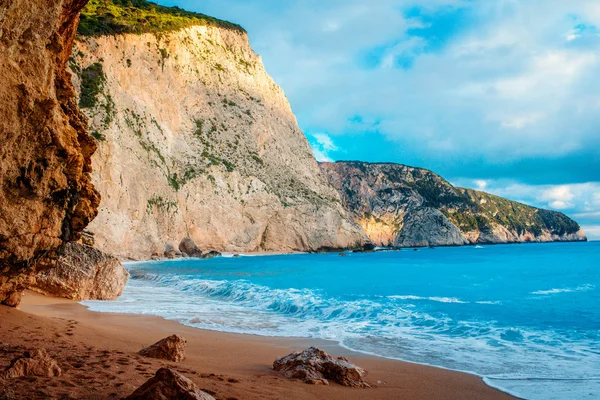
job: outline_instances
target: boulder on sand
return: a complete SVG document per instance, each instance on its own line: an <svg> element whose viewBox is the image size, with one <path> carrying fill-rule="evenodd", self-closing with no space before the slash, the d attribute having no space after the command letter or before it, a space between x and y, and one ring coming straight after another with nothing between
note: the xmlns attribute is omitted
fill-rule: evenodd
<svg viewBox="0 0 600 400"><path fill-rule="evenodd" d="M289 379L298 379L310 384L329 384L328 380L332 380L342 385L357 388L366 388L371 387L363 379L367 372L343 357L336 358L319 349L311 346L310 348L301 352L296 352L276 360L273 364L273 369L280 372Z"/></svg>
<svg viewBox="0 0 600 400"><path fill-rule="evenodd" d="M139 351L139 354L146 357L161 359L178 362L183 360L185 357L185 352L186 340L180 336L175 334L163 339L162 339L156 343Z"/></svg>
<svg viewBox="0 0 600 400"><path fill-rule="evenodd" d="M54 252L40 260L38 267L41 271L33 276L29 285L30 289L43 294L77 300L115 300L121 295L129 278L129 273L116 258L90 246L74 242L70 242L60 247Z"/></svg>
<svg viewBox="0 0 600 400"><path fill-rule="evenodd" d="M25 352L24 356L12 360L11 364L7 367L5 371L0 372L0 379L7 379L28 376L51 377L57 377L61 376L62 372L55 360L49 357L44 349L39 349L29 352Z"/></svg>
<svg viewBox="0 0 600 400"><path fill-rule="evenodd" d="M189 379L175 371L167 368L161 368L156 372L155 376L151 378L125 399L128 400L161 400L168 399L191 400L214 400L214 398L201 390Z"/></svg>

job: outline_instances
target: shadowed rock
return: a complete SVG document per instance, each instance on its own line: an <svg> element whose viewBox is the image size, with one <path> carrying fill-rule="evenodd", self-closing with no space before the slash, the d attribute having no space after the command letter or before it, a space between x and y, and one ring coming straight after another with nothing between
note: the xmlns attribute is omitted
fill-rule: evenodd
<svg viewBox="0 0 600 400"><path fill-rule="evenodd" d="M328 380L334 381L342 385L357 388L366 388L371 387L363 379L367 372L343 357L336 358L319 349L311 346L310 348L301 352L296 352L276 360L273 364L273 369L281 373L288 378L293 379L298 379L310 384L329 384Z"/></svg>
<svg viewBox="0 0 600 400"><path fill-rule="evenodd" d="M216 251L209 251L207 252L202 254L202 258L207 259L213 258L221 256L221 253L220 253Z"/></svg>
<svg viewBox="0 0 600 400"><path fill-rule="evenodd" d="M175 250L175 249L171 244L167 243L165 245L164 257L168 259L174 259L180 256L182 254Z"/></svg>
<svg viewBox="0 0 600 400"><path fill-rule="evenodd" d="M41 272L34 276L30 288L43 294L77 300L115 300L121 295L129 278L129 274L117 259L94 248L80 243L69 243L62 246L51 256L44 258L40 263Z"/></svg>
<svg viewBox="0 0 600 400"><path fill-rule="evenodd" d="M26 376L55 377L61 376L62 372L55 360L49 357L44 349L38 349L31 352L26 352L23 357L16 358L12 360L11 364L7 367L5 371L0 372L0 378L5 379L16 378Z"/></svg>
<svg viewBox="0 0 600 400"><path fill-rule="evenodd" d="M150 346L141 350L139 354L147 357L167 360L176 362L181 361L185 358L185 352L186 340L180 336L175 334L165 338Z"/></svg>
<svg viewBox="0 0 600 400"><path fill-rule="evenodd" d="M88 0L52 0L0 1L0 139L0 304L16 306L34 268L36 259L66 242L77 240L81 232L96 215L101 198L91 183L91 156L96 148L95 140L86 132L87 121L78 109L70 74L66 69L79 19L79 12Z"/></svg>
<svg viewBox="0 0 600 400"><path fill-rule="evenodd" d="M179 249L181 252L186 254L191 257L195 257L199 258L202 257L202 253L201 249L197 246L193 239L189 237L186 237L181 241L179 245Z"/></svg>
<svg viewBox="0 0 600 400"><path fill-rule="evenodd" d="M191 380L171 369L165 368L161 368L156 372L155 376L150 379L140 387L136 391L126 398L126 400L162 400L167 399L190 400L214 400L214 398L206 393L201 391Z"/></svg>

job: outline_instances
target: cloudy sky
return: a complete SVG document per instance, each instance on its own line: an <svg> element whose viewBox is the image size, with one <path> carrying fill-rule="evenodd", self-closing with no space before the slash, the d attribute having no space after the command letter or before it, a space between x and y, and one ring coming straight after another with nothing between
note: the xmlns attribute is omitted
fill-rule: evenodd
<svg viewBox="0 0 600 400"><path fill-rule="evenodd" d="M455 184L480 189L532 205L559 210L578 220L590 238L600 239L600 0L203 0L159 0L160 4L175 5L239 23L248 30L253 48L261 55L268 71L284 89L318 160L339 160L392 161L431 169Z"/></svg>

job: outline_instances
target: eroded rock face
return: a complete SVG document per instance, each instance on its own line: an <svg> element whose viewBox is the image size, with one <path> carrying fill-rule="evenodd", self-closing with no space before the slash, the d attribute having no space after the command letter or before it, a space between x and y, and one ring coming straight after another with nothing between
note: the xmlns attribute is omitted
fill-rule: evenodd
<svg viewBox="0 0 600 400"><path fill-rule="evenodd" d="M399 233L394 240L394 246L409 247L443 246L452 245L462 245L470 243L462 236L460 229L450 222L439 210L428 207L413 210L405 216L403 226Z"/></svg>
<svg viewBox="0 0 600 400"><path fill-rule="evenodd" d="M73 55L76 86L90 79L86 72L93 71L101 77L95 104L82 110L90 117L90 130L96 133L99 148L93 158L95 184L103 195L100 213L88 229L95 233L95 246L121 258L146 259L153 254L163 255L165 242L177 249L182 237L189 237L204 251L213 250L230 252L316 250L323 247L340 248L358 248L368 240L359 226L348 218L336 191L330 187L320 170L283 92L267 74L260 58L251 48L246 33L214 26L194 26L181 30L160 34L129 34L78 38Z"/></svg>
<svg viewBox="0 0 600 400"><path fill-rule="evenodd" d="M0 378L7 379L29 376L50 377L59 377L62 373L61 369L54 359L50 358L44 349L38 349L31 352L26 352L23 357L15 358L4 372L0 372Z"/></svg>
<svg viewBox="0 0 600 400"><path fill-rule="evenodd" d="M115 300L121 295L129 278L129 273L116 258L84 244L76 243L68 243L63 245L50 255L41 259L39 268L42 270L32 278L29 288L43 294L77 300Z"/></svg>
<svg viewBox="0 0 600 400"><path fill-rule="evenodd" d="M66 69L78 20L79 11L88 0L56 0L50 1L22 0L18 1L4 1L0 3L0 74L2 81L0 88L0 214L0 304L16 305L27 275L31 272L34 258L67 242L78 238L80 232L96 215L100 198L91 183L91 156L96 148L95 140L87 134L85 118L78 110L70 74Z"/></svg>
<svg viewBox="0 0 600 400"><path fill-rule="evenodd" d="M177 362L181 361L185 359L185 352L186 340L180 336L175 334L163 339L152 345L139 351L139 354L147 357L167 360Z"/></svg>
<svg viewBox="0 0 600 400"><path fill-rule="evenodd" d="M192 381L181 374L171 369L165 368L161 368L156 372L155 376L150 379L140 387L136 391L126 398L128 400L163 400L168 399L191 400L214 400L214 398L206 393L200 390Z"/></svg>
<svg viewBox="0 0 600 400"><path fill-rule="evenodd" d="M397 246L401 247L458 245L480 243L503 243L569 241L586 241L586 237L577 223L561 213L531 207L479 191L454 187L438 175L428 170L390 163L338 162L320 164L322 170L332 185L338 190L345 208L362 227L373 243L382 246Z"/></svg>
<svg viewBox="0 0 600 400"><path fill-rule="evenodd" d="M301 352L296 352L276 360L273 364L273 369L281 373L285 376L291 379L298 379L310 384L329 384L328 379L345 386L360 388L365 388L370 387L362 378L367 374L364 370L343 357L336 358L319 349L311 346L310 348Z"/></svg>

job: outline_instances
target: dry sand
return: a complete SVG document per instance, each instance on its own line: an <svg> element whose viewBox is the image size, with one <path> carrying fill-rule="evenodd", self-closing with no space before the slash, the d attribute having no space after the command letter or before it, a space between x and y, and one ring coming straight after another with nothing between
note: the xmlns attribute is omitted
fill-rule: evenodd
<svg viewBox="0 0 600 400"><path fill-rule="evenodd" d="M64 373L60 378L26 377L0 381L0 399L43 399L47 398L70 399L120 399L130 394L163 366L171 367L193 380L198 386L218 399L349 399L511 399L512 397L487 386L476 376L437 368L367 356L346 350L331 342L299 339L271 338L206 331L188 327L156 317L119 314L93 313L75 302L45 297L28 291L19 310L0 307L0 371L9 365L11 359L30 349L44 348L57 360ZM314 344L335 355L345 355L368 371L366 379L374 388L368 389L352 389L333 383L329 386L314 386L282 378L270 369L273 359ZM187 339L186 359L179 363L149 359L137 355L137 351L172 333L179 333Z"/></svg>

